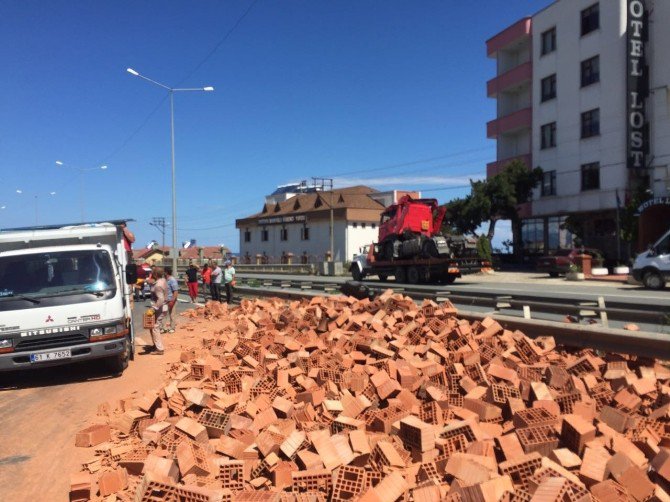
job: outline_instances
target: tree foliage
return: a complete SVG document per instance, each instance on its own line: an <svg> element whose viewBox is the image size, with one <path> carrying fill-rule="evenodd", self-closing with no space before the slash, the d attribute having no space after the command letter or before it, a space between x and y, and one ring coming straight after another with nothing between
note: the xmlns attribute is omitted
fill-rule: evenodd
<svg viewBox="0 0 670 502"><path fill-rule="evenodd" d="M515 252L519 252L522 245L521 240L521 220L518 210L518 206L529 201L532 195L532 191L542 180L542 169L538 167L531 170L522 162L518 160L514 160L505 166L503 170L498 174L485 180L471 181L471 193L463 198L454 199L446 204L447 212L445 219L445 224L448 231L477 236L476 230L487 220L489 224L486 236L489 241L494 237L496 223L500 220L511 220L516 243Z"/></svg>

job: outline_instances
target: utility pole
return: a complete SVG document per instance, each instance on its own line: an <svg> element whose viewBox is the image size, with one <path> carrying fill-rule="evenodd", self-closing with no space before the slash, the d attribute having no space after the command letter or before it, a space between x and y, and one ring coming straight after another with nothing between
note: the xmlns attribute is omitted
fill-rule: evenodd
<svg viewBox="0 0 670 502"><path fill-rule="evenodd" d="M162 238L162 248L166 247L165 246L165 235L166 221L164 217L154 217L150 223L150 225L155 227L161 232Z"/></svg>
<svg viewBox="0 0 670 502"><path fill-rule="evenodd" d="M329 229L330 245L330 253L331 261L335 261L334 252L334 220L333 197L333 178L318 178L312 177L315 188L320 184L322 191L328 186L330 194L330 225Z"/></svg>

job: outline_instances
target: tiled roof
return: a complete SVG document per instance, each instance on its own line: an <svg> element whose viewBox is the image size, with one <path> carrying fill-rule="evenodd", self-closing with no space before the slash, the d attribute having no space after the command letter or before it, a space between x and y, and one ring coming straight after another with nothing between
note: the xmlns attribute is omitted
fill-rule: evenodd
<svg viewBox="0 0 670 502"><path fill-rule="evenodd" d="M245 218L259 218L273 216L304 213L330 209L332 199L332 208L337 209L341 208L352 209L364 209L383 210L384 206L379 202L373 199L369 195L378 192L370 187L360 185L360 186L351 187L330 191L302 194L297 195L277 204L265 204L260 212L251 215Z"/></svg>

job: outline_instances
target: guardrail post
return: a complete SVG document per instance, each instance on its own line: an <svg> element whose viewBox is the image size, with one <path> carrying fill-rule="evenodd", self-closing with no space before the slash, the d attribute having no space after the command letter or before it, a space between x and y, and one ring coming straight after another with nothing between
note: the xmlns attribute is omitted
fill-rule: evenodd
<svg viewBox="0 0 670 502"><path fill-rule="evenodd" d="M598 299L598 306L600 310L600 316L602 324L605 327L609 327L609 324L606 309L605 301L603 296L599 296Z"/></svg>
<svg viewBox="0 0 670 502"><path fill-rule="evenodd" d="M530 307L525 305L523 307L523 315L524 319L531 319L531 314Z"/></svg>

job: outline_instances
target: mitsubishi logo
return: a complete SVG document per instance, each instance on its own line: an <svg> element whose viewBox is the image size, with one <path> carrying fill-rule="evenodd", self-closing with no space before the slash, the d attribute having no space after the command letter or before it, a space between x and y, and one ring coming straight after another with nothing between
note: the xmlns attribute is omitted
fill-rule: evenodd
<svg viewBox="0 0 670 502"><path fill-rule="evenodd" d="M45 321L45 322L49 323L47 322L54 322L54 320L51 315L48 315L48 316Z"/></svg>

